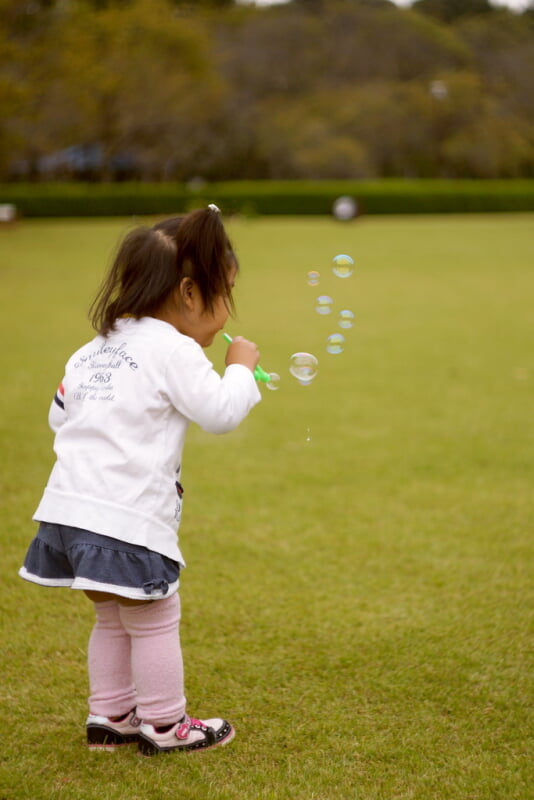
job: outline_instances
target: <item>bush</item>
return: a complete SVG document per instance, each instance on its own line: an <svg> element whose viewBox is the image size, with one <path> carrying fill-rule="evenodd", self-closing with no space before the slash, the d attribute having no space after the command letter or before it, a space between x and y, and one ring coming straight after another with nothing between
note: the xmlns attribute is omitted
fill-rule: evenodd
<svg viewBox="0 0 534 800"><path fill-rule="evenodd" d="M123 216L168 213L184 210L187 206L187 192L184 186L166 184L150 185L121 183L115 184L53 183L48 184L0 184L0 202L16 204L20 216L29 217Z"/></svg>
<svg viewBox="0 0 534 800"><path fill-rule="evenodd" d="M335 198L348 194L356 199L360 213L377 214L396 214L534 211L534 180L467 180L463 181L390 179L378 181L247 181L189 185L174 183L151 184L139 183L97 184L66 183L62 184L0 184L0 203L13 203L22 217L49 217L163 215L183 212L213 202L226 213L270 215L330 215Z"/></svg>
<svg viewBox="0 0 534 800"><path fill-rule="evenodd" d="M360 213L376 214L493 212L502 211L534 211L534 181L425 181L383 180L379 181L271 181L257 182L249 181L215 184L204 187L201 199L218 204L225 211L239 212L244 208L252 209L259 214L301 215L316 214L330 214L335 199L343 194L356 198Z"/></svg>

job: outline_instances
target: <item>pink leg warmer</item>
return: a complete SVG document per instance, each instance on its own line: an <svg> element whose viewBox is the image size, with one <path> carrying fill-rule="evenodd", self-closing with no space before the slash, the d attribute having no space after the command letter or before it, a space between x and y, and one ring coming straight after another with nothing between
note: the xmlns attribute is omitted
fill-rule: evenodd
<svg viewBox="0 0 534 800"><path fill-rule="evenodd" d="M126 713L136 706L136 693L132 678L131 667L130 639L121 622L118 603L114 601L94 603L97 619L89 640L88 661L91 696L89 700L90 713L106 716L118 716Z"/></svg>
<svg viewBox="0 0 534 800"><path fill-rule="evenodd" d="M137 715L145 721L157 726L162 726L173 723L181 719L185 713L185 705L182 656L178 628L180 617L180 604L179 595L175 594L168 598L140 605L120 607L120 619L131 640L131 666L137 693Z"/></svg>

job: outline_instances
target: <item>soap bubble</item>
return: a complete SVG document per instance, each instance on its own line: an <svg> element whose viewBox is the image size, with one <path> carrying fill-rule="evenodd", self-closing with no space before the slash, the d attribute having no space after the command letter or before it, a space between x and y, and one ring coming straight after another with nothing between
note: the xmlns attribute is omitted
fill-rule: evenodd
<svg viewBox="0 0 534 800"><path fill-rule="evenodd" d="M344 329L349 329L353 327L355 314L351 311L346 309L341 311L340 310L338 321L339 326Z"/></svg>
<svg viewBox="0 0 534 800"><path fill-rule="evenodd" d="M353 273L354 261L350 256L344 254L340 254L335 256L332 263L333 265L333 272L337 277L344 278L350 277Z"/></svg>
<svg viewBox="0 0 534 800"><path fill-rule="evenodd" d="M290 358L289 372L303 385L309 385L317 375L318 369L318 360L314 355L304 352L296 352Z"/></svg>
<svg viewBox="0 0 534 800"><path fill-rule="evenodd" d="M327 340L327 352L331 354L338 354L343 352L343 348L345 340L345 338L342 334L338 333L334 333L329 336Z"/></svg>
<svg viewBox="0 0 534 800"><path fill-rule="evenodd" d="M333 300L330 296L326 295L322 295L317 298L316 312L321 315L325 315L330 314L332 310Z"/></svg>
<svg viewBox="0 0 534 800"><path fill-rule="evenodd" d="M310 286L315 286L319 284L320 280L320 274L318 271L312 270L307 273L307 281Z"/></svg>
<svg viewBox="0 0 534 800"><path fill-rule="evenodd" d="M271 372L269 375L270 380L265 384L267 388L271 390L271 391L275 391L279 389L280 377L279 373Z"/></svg>
<svg viewBox="0 0 534 800"><path fill-rule="evenodd" d="M358 205L356 201L353 197L344 195L337 198L332 207L332 212L334 217L339 220L345 221L350 220L357 216L358 212Z"/></svg>

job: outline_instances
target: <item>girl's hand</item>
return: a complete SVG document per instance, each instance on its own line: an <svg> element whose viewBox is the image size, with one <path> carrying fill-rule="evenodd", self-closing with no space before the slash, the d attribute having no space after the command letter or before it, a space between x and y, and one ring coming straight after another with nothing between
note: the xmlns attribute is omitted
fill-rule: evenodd
<svg viewBox="0 0 534 800"><path fill-rule="evenodd" d="M227 367L231 364L241 364L247 367L253 372L258 363L260 358L260 354L256 344L248 340L241 336L234 337L227 350L225 362Z"/></svg>

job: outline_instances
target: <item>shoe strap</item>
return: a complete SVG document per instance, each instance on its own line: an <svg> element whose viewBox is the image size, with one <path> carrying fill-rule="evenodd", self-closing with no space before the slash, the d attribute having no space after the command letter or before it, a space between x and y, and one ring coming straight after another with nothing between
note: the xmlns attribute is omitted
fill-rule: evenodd
<svg viewBox="0 0 534 800"><path fill-rule="evenodd" d="M186 715L183 720L175 732L175 736L179 739L184 740L188 737L192 722L191 718Z"/></svg>
<svg viewBox="0 0 534 800"><path fill-rule="evenodd" d="M183 740L188 738L191 728L202 731L205 735L207 740L212 744L216 739L215 732L201 720L194 718L190 718L189 716L185 715L184 719L176 730L175 735L178 739Z"/></svg>

